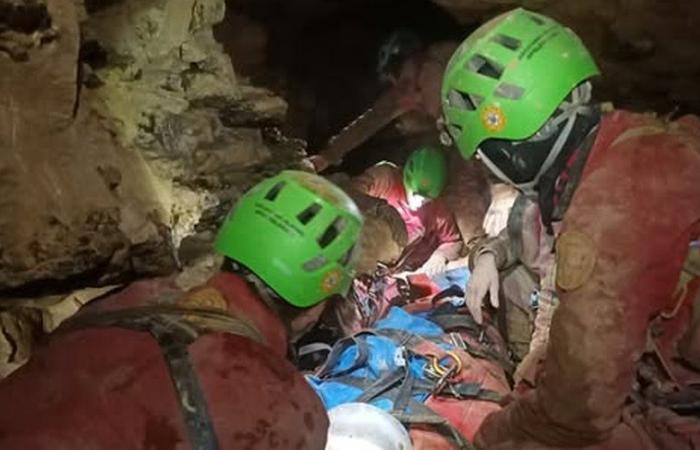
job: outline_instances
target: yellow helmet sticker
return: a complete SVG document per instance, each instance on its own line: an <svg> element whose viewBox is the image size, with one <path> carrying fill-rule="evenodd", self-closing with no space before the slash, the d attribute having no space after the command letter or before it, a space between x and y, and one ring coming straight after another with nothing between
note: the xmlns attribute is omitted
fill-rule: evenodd
<svg viewBox="0 0 700 450"><path fill-rule="evenodd" d="M337 288L341 280L342 275L340 270L337 268L329 270L322 279L320 289L321 287L321 291L328 294L334 292Z"/></svg>
<svg viewBox="0 0 700 450"><path fill-rule="evenodd" d="M502 131L505 127L506 123L506 119L505 115L500 107L494 105L488 107L483 110L481 116L482 122L485 128L489 131L493 133Z"/></svg>

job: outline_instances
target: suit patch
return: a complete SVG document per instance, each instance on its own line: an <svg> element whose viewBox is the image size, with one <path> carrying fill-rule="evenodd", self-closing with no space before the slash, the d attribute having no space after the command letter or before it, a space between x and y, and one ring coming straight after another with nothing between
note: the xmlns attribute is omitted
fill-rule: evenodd
<svg viewBox="0 0 700 450"><path fill-rule="evenodd" d="M571 291L580 288L590 277L595 267L597 256L597 252L593 240L587 235L579 231L571 230L563 233L557 238L555 246L556 262L556 286L565 291Z"/></svg>
<svg viewBox="0 0 700 450"><path fill-rule="evenodd" d="M220 292L216 289L211 287L204 287L188 293L178 300L177 300L176 304L186 308L209 309L227 311L227 303Z"/></svg>

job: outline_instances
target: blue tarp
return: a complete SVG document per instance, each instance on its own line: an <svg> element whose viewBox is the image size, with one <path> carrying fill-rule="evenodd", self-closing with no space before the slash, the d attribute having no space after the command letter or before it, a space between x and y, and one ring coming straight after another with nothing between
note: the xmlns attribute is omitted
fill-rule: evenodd
<svg viewBox="0 0 700 450"><path fill-rule="evenodd" d="M343 351L328 375L322 379L315 376L307 376L308 381L321 398L326 408L330 409L338 405L354 401L363 393L362 389L347 382L347 377L363 380L375 381L403 364L405 354L394 341L386 337L368 334L356 337L365 342L368 350L367 363L334 380L334 376L344 369L351 368L358 355L358 345L352 345ZM425 318L425 314L414 315L396 307L392 307L385 318L376 323L374 329L379 330L385 329L402 330L426 337L435 337L443 334L443 330L436 324ZM434 280L443 290L453 284L463 287L469 276L467 269L461 269L442 274ZM408 355L408 367L412 375L418 379L424 378L425 358ZM379 397L370 403L385 410L391 410L393 406L391 399ZM427 393L414 393L413 398L421 402L427 398Z"/></svg>

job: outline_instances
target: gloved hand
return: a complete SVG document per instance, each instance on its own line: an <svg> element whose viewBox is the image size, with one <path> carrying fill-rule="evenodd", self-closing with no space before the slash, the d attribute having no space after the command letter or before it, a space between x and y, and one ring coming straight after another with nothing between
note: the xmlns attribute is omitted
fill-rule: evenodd
<svg viewBox="0 0 700 450"><path fill-rule="evenodd" d="M543 362L546 356L546 345L540 345L542 346L531 347L530 351L518 365L513 376L514 378L515 386L523 382L524 382L531 386L536 386L537 382L537 375L539 371L538 369Z"/></svg>
<svg viewBox="0 0 700 450"><path fill-rule="evenodd" d="M314 173L320 173L327 169L331 165L324 156L318 154L302 159L301 164L301 168L302 170Z"/></svg>
<svg viewBox="0 0 700 450"><path fill-rule="evenodd" d="M330 166L330 162L321 154L310 156L309 160L313 165L317 173L320 173L326 170Z"/></svg>
<svg viewBox="0 0 700 450"><path fill-rule="evenodd" d="M422 266L417 272L421 272L426 274L427 276L431 277L443 272L446 270L447 263L447 259L441 253L435 252Z"/></svg>
<svg viewBox="0 0 700 450"><path fill-rule="evenodd" d="M483 320L481 308L483 300L486 294L489 293L492 306L497 308L499 304L498 291L499 293L499 275L495 260L495 256L491 253L484 253L477 258L476 263L466 288L466 303L472 316L477 323L481 324Z"/></svg>
<svg viewBox="0 0 700 450"><path fill-rule="evenodd" d="M511 209L518 194L515 189L502 183L491 185L491 202L485 216L483 223L484 231L490 236L497 236L507 225Z"/></svg>
<svg viewBox="0 0 700 450"><path fill-rule="evenodd" d="M520 436L516 434L511 424L511 416L513 409L513 402L509 405L504 407L502 410L491 413L485 418L474 438L475 447L480 450L488 449L501 448L510 450L522 448L514 443Z"/></svg>
<svg viewBox="0 0 700 450"><path fill-rule="evenodd" d="M483 223L483 227L488 236L494 237L498 235L507 225L508 218L510 213L510 207L503 207L503 205L496 205L492 203L485 216Z"/></svg>

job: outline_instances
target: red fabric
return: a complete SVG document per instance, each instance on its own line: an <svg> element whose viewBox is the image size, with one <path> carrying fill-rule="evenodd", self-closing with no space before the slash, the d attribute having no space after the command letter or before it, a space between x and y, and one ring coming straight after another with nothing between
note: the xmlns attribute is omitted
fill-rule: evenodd
<svg viewBox="0 0 700 450"><path fill-rule="evenodd" d="M501 405L492 401L457 399L444 396L429 397L425 404L439 415L445 418L470 442L474 440L476 434L482 423L489 415L502 409ZM455 350L462 361L462 370L453 381L464 383L479 383L482 389L493 391L505 397L511 392L503 369L499 364L490 359L476 358L461 350ZM414 450L451 450L455 448L454 444L441 433L428 427L412 427L410 432L414 445ZM487 326L485 330L493 349L498 349L505 354L505 344L502 340L498 331L492 326ZM474 348L480 348L484 345L465 332L460 332L461 337ZM413 349L421 353L420 349ZM423 354L430 354L429 350Z"/></svg>
<svg viewBox="0 0 700 450"><path fill-rule="evenodd" d="M0 447L4 450L148 449L157 450L189 448L175 393L158 345L148 334L115 328L80 330L64 335L52 335L45 346L37 351L28 364L0 383ZM239 336L218 333L200 337L190 348L191 357L207 400L221 449L324 449L328 423L322 404L305 380L283 356L286 350L286 336L281 322L257 300L255 294L242 279L230 274L218 274L208 284L220 289L232 309L252 321L265 337L269 347ZM101 300L89 309L113 309L145 303L163 293L173 294L177 291L168 280L153 280L137 283L116 294Z"/></svg>
<svg viewBox="0 0 700 450"><path fill-rule="evenodd" d="M471 442L484 419L492 413L501 409L500 405L491 401L473 400L457 400L443 396L429 398L425 404L438 414L445 418ZM479 383L483 389L494 391L505 397L511 392L503 368L497 363L489 359L476 358L461 350L454 350L462 362L463 369L454 380L464 383ZM410 312L426 311L433 308L432 297L442 290L424 274L417 274L409 277L411 301L403 308ZM433 427L412 426L410 431L414 450L451 450L455 448L453 443ZM390 306L388 300L399 294L395 280L389 279L383 295L379 295L377 309L383 313L375 319L381 319ZM424 341L411 346L411 351L423 355L433 355L443 358L446 352L431 341ZM492 343L492 348L504 354L506 346L498 330L490 324L484 327L488 342ZM460 332L461 338L475 348L480 348L484 345L465 332ZM353 328L353 332L359 332L362 328L359 323ZM374 323L362 323L363 328L371 328Z"/></svg>
<svg viewBox="0 0 700 450"><path fill-rule="evenodd" d="M604 118L581 180L563 222L562 233L573 232L585 233L597 255L593 271L581 287L568 291L558 291L560 304L553 318L548 352L541 381L536 389L486 420L478 435L481 448L557 448L561 446L581 447L602 442L600 449L621 425L623 406L630 393L638 360L645 347L650 319L673 305L673 293L690 240L700 234L700 120L694 116L669 124L649 116L618 111ZM689 448L690 438L679 436L678 446L658 448ZM557 265L560 270L562 254L557 254Z"/></svg>
<svg viewBox="0 0 700 450"><path fill-rule="evenodd" d="M388 163L383 163L369 169L354 181L355 187L370 196L383 199L398 211L406 226L410 242L427 235L436 237L436 247L445 243L459 242L461 238L453 217L441 199L436 199L427 203L417 210L413 211L408 207L406 192L404 187L401 169Z"/></svg>

